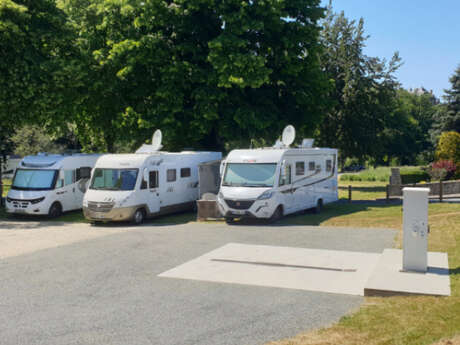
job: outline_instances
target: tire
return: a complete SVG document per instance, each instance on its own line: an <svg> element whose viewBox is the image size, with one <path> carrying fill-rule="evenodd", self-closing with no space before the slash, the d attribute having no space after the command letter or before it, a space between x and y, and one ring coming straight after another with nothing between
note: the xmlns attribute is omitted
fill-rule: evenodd
<svg viewBox="0 0 460 345"><path fill-rule="evenodd" d="M62 207L60 203L56 202L52 204L49 210L48 215L51 218L56 218L62 215Z"/></svg>
<svg viewBox="0 0 460 345"><path fill-rule="evenodd" d="M316 214L320 214L322 210L323 206L323 202L322 199L319 199L317 202L317 204L315 208L314 209L314 213Z"/></svg>
<svg viewBox="0 0 460 345"><path fill-rule="evenodd" d="M101 225L102 222L100 221L91 221L91 225L96 227L97 226Z"/></svg>
<svg viewBox="0 0 460 345"><path fill-rule="evenodd" d="M145 218L145 213L144 209L137 209L133 216L133 224L138 225L142 224L144 222Z"/></svg>
<svg viewBox="0 0 460 345"><path fill-rule="evenodd" d="M282 206L278 206L277 208L272 215L269 220L270 223L275 223L280 220L283 216L283 211Z"/></svg>
<svg viewBox="0 0 460 345"><path fill-rule="evenodd" d="M226 225L227 224L234 224L235 220L234 222L234 218L230 217L229 218L225 218Z"/></svg>

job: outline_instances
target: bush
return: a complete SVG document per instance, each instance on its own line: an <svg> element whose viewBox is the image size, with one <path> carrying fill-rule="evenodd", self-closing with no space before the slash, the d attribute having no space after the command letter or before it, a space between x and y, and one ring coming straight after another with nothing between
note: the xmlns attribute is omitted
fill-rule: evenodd
<svg viewBox="0 0 460 345"><path fill-rule="evenodd" d="M437 159L442 160L450 160L456 163L460 163L460 134L456 132L453 131L449 132L444 132L442 133L437 146L436 155Z"/></svg>
<svg viewBox="0 0 460 345"><path fill-rule="evenodd" d="M455 177L457 168L456 164L451 160L441 160L431 164L430 170L430 174L432 179L435 180L442 180L447 179L447 180L452 178Z"/></svg>

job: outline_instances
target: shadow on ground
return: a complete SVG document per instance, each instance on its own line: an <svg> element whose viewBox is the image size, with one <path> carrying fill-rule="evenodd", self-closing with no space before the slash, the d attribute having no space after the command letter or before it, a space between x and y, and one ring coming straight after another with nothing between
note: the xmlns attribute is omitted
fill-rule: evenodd
<svg viewBox="0 0 460 345"><path fill-rule="evenodd" d="M315 214L312 209L299 213L289 215L277 222L272 224L276 226L307 225L318 226L329 219L368 210L369 207L378 208L388 208L399 204L397 203L393 203L387 204L383 202L367 201L356 201L349 203L341 200L336 203L325 205L321 213ZM241 220L237 220L231 224L236 226L240 225L252 225L271 224L265 220L255 219L243 219Z"/></svg>
<svg viewBox="0 0 460 345"><path fill-rule="evenodd" d="M81 210L78 210L64 213L62 216L55 218L51 218L47 216L21 215L7 214L2 207L0 211L0 229L23 229L34 229L46 226L61 226L70 223L78 223L89 224L90 222L84 218ZM184 224L196 220L196 213L192 212L187 212L183 213L173 214L145 220L144 225L167 225ZM127 222L108 222L106 223L102 223L94 227L118 227L137 226Z"/></svg>

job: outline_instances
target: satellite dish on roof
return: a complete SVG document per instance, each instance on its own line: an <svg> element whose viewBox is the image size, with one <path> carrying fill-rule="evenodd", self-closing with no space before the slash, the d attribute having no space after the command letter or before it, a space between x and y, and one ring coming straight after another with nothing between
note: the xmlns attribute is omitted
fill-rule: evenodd
<svg viewBox="0 0 460 345"><path fill-rule="evenodd" d="M155 151L159 151L162 147L162 133L160 129L157 129L154 133L152 139L152 150Z"/></svg>
<svg viewBox="0 0 460 345"><path fill-rule="evenodd" d="M294 142L295 136L295 128L291 125L289 125L285 127L282 134L282 142L285 146L289 146L290 145Z"/></svg>

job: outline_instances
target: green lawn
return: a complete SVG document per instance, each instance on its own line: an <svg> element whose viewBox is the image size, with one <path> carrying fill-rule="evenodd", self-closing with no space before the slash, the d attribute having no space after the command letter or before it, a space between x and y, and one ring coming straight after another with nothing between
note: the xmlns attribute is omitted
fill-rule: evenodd
<svg viewBox="0 0 460 345"><path fill-rule="evenodd" d="M327 328L299 335L293 338L269 344L274 345L331 345L335 344L348 345L384 345L395 344L402 345L411 344L418 345L431 344L445 338L452 339L441 344L460 344L460 204L429 204L429 221L431 230L429 238L429 251L448 252L450 272L452 296L448 297L430 297L424 296L374 298L366 298L365 304L357 311L352 314L342 318L337 324ZM395 243L395 247L401 247L401 237L402 213L401 206L376 206L356 204L338 204L325 207L324 212L319 215L301 215L284 219L286 224L307 224L316 225L394 228L400 230ZM368 234L372 237L372 229Z"/></svg>
<svg viewBox="0 0 460 345"><path fill-rule="evenodd" d="M359 181L345 181L339 180L339 199L348 199L348 186L351 185L352 187L352 200L369 200L382 199L386 197L386 188L387 182L381 182Z"/></svg>

